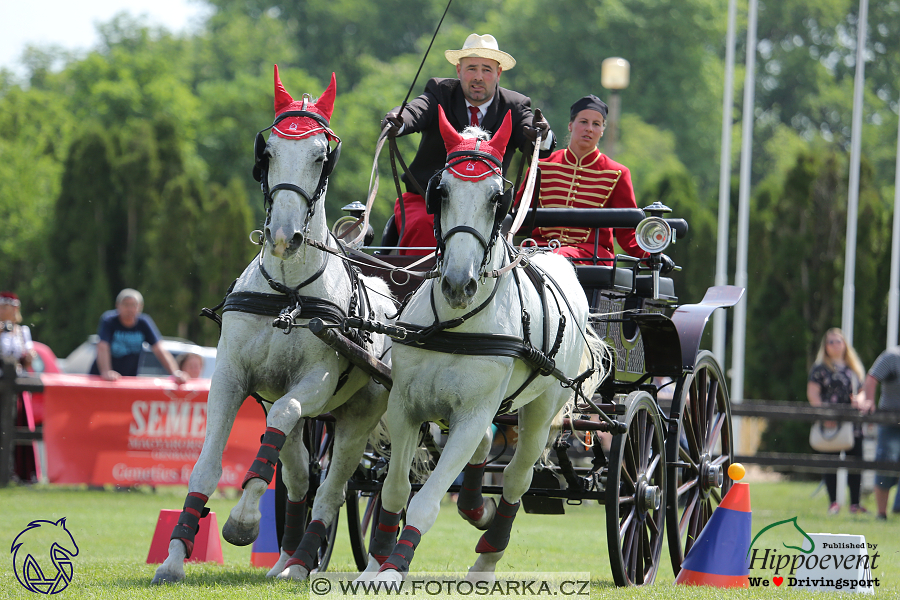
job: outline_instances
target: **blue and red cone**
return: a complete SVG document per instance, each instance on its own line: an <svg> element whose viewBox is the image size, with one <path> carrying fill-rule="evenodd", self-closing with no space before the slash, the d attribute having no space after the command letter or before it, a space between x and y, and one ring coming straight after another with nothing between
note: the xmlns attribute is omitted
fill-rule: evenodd
<svg viewBox="0 0 900 600"><path fill-rule="evenodd" d="M751 539L751 515L749 489L749 483L734 483L699 535L683 562L675 584L702 585L726 588L737 587L749 588L749 571L746 561Z"/></svg>

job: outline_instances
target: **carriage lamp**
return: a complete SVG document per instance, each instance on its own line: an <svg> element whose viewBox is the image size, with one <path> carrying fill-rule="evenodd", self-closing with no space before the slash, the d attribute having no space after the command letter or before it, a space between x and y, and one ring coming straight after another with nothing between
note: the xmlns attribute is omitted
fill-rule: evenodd
<svg viewBox="0 0 900 600"><path fill-rule="evenodd" d="M351 240L359 236L362 228L362 219L367 207L358 201L355 201L341 208L349 214L337 220L332 227L332 232L338 239ZM374 229L369 224L364 241L364 245L370 245L374 237Z"/></svg>
<svg viewBox="0 0 900 600"><path fill-rule="evenodd" d="M635 230L635 236L636 242L641 249L651 254L655 254L663 252L670 244L673 236L673 232L670 226L663 218L656 216L652 216L644 219L639 223Z"/></svg>

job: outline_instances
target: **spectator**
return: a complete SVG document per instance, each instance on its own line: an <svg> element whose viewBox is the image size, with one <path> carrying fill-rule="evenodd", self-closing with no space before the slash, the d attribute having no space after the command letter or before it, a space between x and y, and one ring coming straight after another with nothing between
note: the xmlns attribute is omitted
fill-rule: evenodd
<svg viewBox="0 0 900 600"><path fill-rule="evenodd" d="M880 354L867 374L864 387L865 397L864 410L874 411L877 386L881 383L881 397L878 405L881 410L900 410L900 347L895 347L886 350ZM878 431L876 461L900 463L900 425L879 424ZM886 520L887 507L890 489L898 482L898 475L878 472L876 476L874 492L876 499L878 520ZM893 513L900 513L900 495L894 500Z"/></svg>
<svg viewBox="0 0 900 600"><path fill-rule="evenodd" d="M832 404L849 404L860 409L864 407L865 398L861 382L864 375L864 369L854 349L847 342L840 328L830 328L823 337L815 362L808 379L807 394L809 403L815 407ZM867 509L860 504L861 473L848 473L851 503L849 509L851 513L868 513ZM830 504L828 514L838 514L840 507L836 500L837 491L836 474L832 472L823 476L829 496ZM854 447L846 452L847 456L862 458L862 428L857 424L854 428ZM834 422L826 422L826 426L833 426Z"/></svg>
<svg viewBox="0 0 900 600"><path fill-rule="evenodd" d="M22 318L19 299L15 293L3 290L0 294L0 356L11 357L16 360L19 372L30 366L35 353L29 327L21 324Z"/></svg>
<svg viewBox="0 0 900 600"><path fill-rule="evenodd" d="M143 312L143 297L137 290L126 288L119 293L116 300L116 309L105 312L101 317L98 330L99 340L97 347L97 357L91 369L90 374L99 375L109 381L116 381L122 376L137 376L141 349L145 341L150 345L154 354L166 370L170 372L178 383L184 383L187 379L184 373L179 370L173 356L161 345L161 336L152 319Z"/></svg>
<svg viewBox="0 0 900 600"><path fill-rule="evenodd" d="M10 291L2 291L0 295L0 356L13 359L16 363L17 372L22 373L31 363L35 354L29 327L21 324L22 318L20 309L21 303L16 294ZM39 460L34 442L16 445L13 453L14 475L20 482L33 482L39 480ZM30 392L23 392L17 395L15 425L35 431Z"/></svg>
<svg viewBox="0 0 900 600"><path fill-rule="evenodd" d="M398 198L394 208L395 223L399 232L403 226L399 246L435 247L433 216L426 213L425 201L418 189L425 190L429 179L446 164L447 152L438 126L438 105L442 106L449 122L460 132L467 126L478 126L487 131L496 131L508 111L512 113L512 132L503 160L504 176L517 149L530 155L539 129L542 133L541 149L549 154L555 144L553 133L538 109L532 114L530 97L498 86L502 72L516 66L515 58L499 49L496 39L490 35L470 34L460 50L447 50L444 57L456 67L457 78L433 78L427 83L423 94L409 102L401 114L398 106L386 114L381 128L389 123L393 126L388 133L391 137L418 132L422 134L418 151L409 168L415 182L402 175L408 191L403 194L403 216Z"/></svg>
<svg viewBox="0 0 900 600"><path fill-rule="evenodd" d="M201 377L204 364L204 358L198 354L191 352L186 352L179 355L176 359L177 367L189 378L196 379Z"/></svg>

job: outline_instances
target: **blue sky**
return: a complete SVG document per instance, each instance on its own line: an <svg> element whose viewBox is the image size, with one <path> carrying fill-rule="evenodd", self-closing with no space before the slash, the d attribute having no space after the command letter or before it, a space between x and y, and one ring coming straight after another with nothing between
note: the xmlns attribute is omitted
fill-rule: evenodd
<svg viewBox="0 0 900 600"><path fill-rule="evenodd" d="M110 21L115 15L123 11L135 16L146 16L149 24L163 26L172 31L181 31L203 16L207 5L199 0L40 0L0 0L0 66L21 74L20 58L27 45L58 45L70 50L88 50L97 43L96 24Z"/></svg>

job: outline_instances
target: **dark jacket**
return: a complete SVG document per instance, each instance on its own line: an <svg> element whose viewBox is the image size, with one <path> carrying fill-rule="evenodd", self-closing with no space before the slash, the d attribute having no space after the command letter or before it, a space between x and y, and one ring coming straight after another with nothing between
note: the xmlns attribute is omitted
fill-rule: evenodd
<svg viewBox="0 0 900 600"><path fill-rule="evenodd" d="M432 78L426 85L424 94L410 101L403 112L402 119L405 125L402 135L419 132L423 135L415 157L409 167L411 172L423 190L434 173L445 166L447 153L438 125L438 105L442 105L448 121L457 131L461 131L469 124L469 117L459 79L455 78ZM511 111L512 133L504 156L503 169L505 176L517 148L529 156L533 150L533 144L524 136L523 127L532 123L533 116L530 98L514 91L499 87L480 127L492 133L500 127L507 111ZM403 178L408 192L418 193L404 173ZM549 156L552 149L541 153L541 157ZM392 111L400 111L398 106Z"/></svg>

